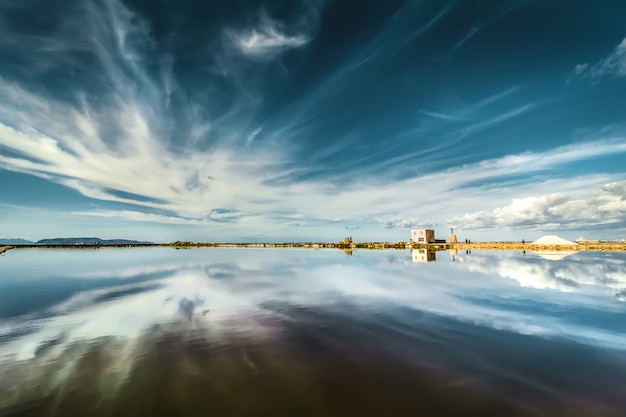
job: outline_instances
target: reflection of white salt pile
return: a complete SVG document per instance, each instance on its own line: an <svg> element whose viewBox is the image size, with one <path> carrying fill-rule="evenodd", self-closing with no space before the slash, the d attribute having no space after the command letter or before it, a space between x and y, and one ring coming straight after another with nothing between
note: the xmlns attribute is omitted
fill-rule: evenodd
<svg viewBox="0 0 626 417"><path fill-rule="evenodd" d="M533 251L531 252L547 260L555 261L556 260L562 260L569 256L570 256L576 253L575 251Z"/></svg>
<svg viewBox="0 0 626 417"><path fill-rule="evenodd" d="M577 246L577 243L568 240L563 238L556 235L546 235L532 242L533 245L545 245L568 246ZM547 260L555 261L557 260L561 260L577 252L574 251L532 251L537 255Z"/></svg>
<svg viewBox="0 0 626 417"><path fill-rule="evenodd" d="M531 243L537 245L572 245L574 246L578 244L563 238L556 235L546 235Z"/></svg>

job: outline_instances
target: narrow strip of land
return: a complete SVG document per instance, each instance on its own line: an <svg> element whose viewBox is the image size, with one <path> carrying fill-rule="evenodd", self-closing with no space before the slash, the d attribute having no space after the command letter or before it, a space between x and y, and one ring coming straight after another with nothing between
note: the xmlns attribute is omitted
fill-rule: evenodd
<svg viewBox="0 0 626 417"><path fill-rule="evenodd" d="M539 244L516 242L486 242L421 244L410 242L347 242L298 242L276 243L231 243L197 242L151 243L117 244L73 245L16 245L0 247L0 253L13 249L95 249L141 247L169 247L177 249L206 248L226 248L230 247L247 248L303 248L312 249L371 250L394 249L398 250L415 249L442 250L515 250L544 251L626 251L626 243L614 242L605 242L558 245Z"/></svg>

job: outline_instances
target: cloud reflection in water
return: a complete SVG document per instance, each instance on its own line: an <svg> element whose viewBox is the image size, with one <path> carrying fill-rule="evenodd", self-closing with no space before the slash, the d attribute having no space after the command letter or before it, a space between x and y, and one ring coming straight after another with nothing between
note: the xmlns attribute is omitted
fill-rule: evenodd
<svg viewBox="0 0 626 417"><path fill-rule="evenodd" d="M626 369L622 354L626 348L626 305L613 296L626 288L626 260L622 254L578 254L557 262L532 255L509 252L491 252L456 255L454 260L439 252L436 262L414 263L407 252L356 252L350 257L338 251L222 250L177 251L153 249L86 253L58 252L56 259L49 259L48 276L27 260L29 253L16 251L2 261L7 271L22 270L27 280L12 297L29 298L28 287L55 286L51 280L69 265L76 265L63 279L72 284L66 298L0 320L0 370L13 381L0 383L0 390L8 393L0 407L14 406L25 399L42 398L57 392L66 382L81 380L86 363L93 365L99 392L116 398L141 369L163 366L153 362L162 354L194 375L203 375L205 359L224 373L225 381L234 378L226 363L237 369L237 379L265 371L282 381L288 369L302 369L311 349L322 360L353 358L366 368L384 364L422 370L423 376L435 371L445 382L496 390L511 402L520 391L562 398L571 394L614 403L620 389L618 371ZM573 374L576 370L614 383L603 392ZM618 357L613 373L606 371L607 358ZM116 258L138 254L135 261L116 262ZM92 258L90 263L72 262L84 255ZM10 289L15 276L1 284ZM551 369L548 373L536 367L541 363Z"/></svg>

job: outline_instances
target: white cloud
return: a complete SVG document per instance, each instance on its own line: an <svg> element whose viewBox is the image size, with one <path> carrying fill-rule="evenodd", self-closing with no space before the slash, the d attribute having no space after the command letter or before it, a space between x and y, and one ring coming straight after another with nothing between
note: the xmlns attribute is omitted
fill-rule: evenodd
<svg viewBox="0 0 626 417"><path fill-rule="evenodd" d="M626 38L624 38L614 49L612 53L595 64L591 66L585 63L576 65L574 70L576 74L596 79L606 76L618 77L622 77L626 76Z"/></svg>
<svg viewBox="0 0 626 417"><path fill-rule="evenodd" d="M467 121L467 118L462 116L458 116L454 114L449 114L424 110L420 110L419 113L422 114L438 119L439 119L450 122L460 122Z"/></svg>
<svg viewBox="0 0 626 417"><path fill-rule="evenodd" d="M482 22L471 27L464 37L457 42L451 49L451 54L457 50L473 38L475 34L479 32L484 28L500 20L504 17L509 14L513 11L520 7L520 5L513 5L513 6L493 16L489 16Z"/></svg>
<svg viewBox="0 0 626 417"><path fill-rule="evenodd" d="M176 224L181 225L185 224L192 225L209 225L210 223L204 220L192 219L187 219L176 216L170 216L152 213L148 213L139 211L127 210L91 210L93 211L77 212L71 213L74 215L100 217L124 220L148 222L167 224Z"/></svg>
<svg viewBox="0 0 626 417"><path fill-rule="evenodd" d="M479 122L469 126L462 129L464 135L488 128L495 125L506 121L510 119L518 116L536 107L536 104L526 104L490 119Z"/></svg>
<svg viewBox="0 0 626 417"><path fill-rule="evenodd" d="M427 222L420 220L403 218L405 219L391 218L374 219L375 221L383 227L388 229L401 228L405 229L426 228L431 228L437 225L431 222Z"/></svg>
<svg viewBox="0 0 626 417"><path fill-rule="evenodd" d="M304 45L307 41L306 37L299 35L290 37L278 31L272 26L267 26L259 30L254 29L246 36L235 37L236 44L243 53L248 55L257 56L271 55L286 49L295 48Z"/></svg>
<svg viewBox="0 0 626 417"><path fill-rule="evenodd" d="M176 213L180 218L127 211L95 211L94 215L173 224L206 224L206 217L215 207L234 207L248 213L255 213L257 220L273 227L277 224L271 220L277 211L299 213L301 218L336 219L349 218L361 221L371 218L385 228L412 228L443 221L441 214L453 215L452 224L461 223L465 228L514 227L521 224L549 225L570 223L577 210L581 219L593 217L585 200L563 201L563 196L547 194L543 197L523 198L488 213L482 210L486 196L494 204L509 202L519 193L529 195L551 189L574 189L613 179L609 176L570 178L528 183L513 190L498 185L508 176L530 174L594 156L609 155L626 151L626 143L619 138L566 146L544 152L512 155L399 181L361 179L357 178L351 187L336 189L324 181L294 183L273 187L264 181L285 174L281 161L286 161L287 155L256 149L253 155L240 148L237 152L224 148L190 154L181 159L164 148L161 140L149 127L140 108L126 106L116 117L120 120L125 144L114 150L98 136L99 123L90 110L77 115L76 122L59 127L52 112L40 111L30 119L39 127L48 128L47 136L30 127L20 131L0 124L0 142L30 159L23 159L0 155L0 164L7 168L52 178L93 198L135 204ZM618 199L619 184L614 184L606 188L613 191L616 197L604 199L598 206L604 223L623 217L623 202ZM156 200L140 201L114 194L111 189L148 197ZM471 184L496 180L491 186L475 186ZM24 91L24 99L32 101L33 97ZM58 103L39 108L60 108ZM455 191L460 187L466 187L460 195ZM381 208L390 214L381 216Z"/></svg>
<svg viewBox="0 0 626 417"><path fill-rule="evenodd" d="M564 202L546 190L560 189L565 193L623 179L620 174L529 180L512 188L507 187L506 178L533 175L559 166L593 157L626 152L626 141L619 137L559 147L545 152L510 155L401 180L391 180L387 177L355 176L349 187L336 187L330 179L272 184L273 178L285 178L293 168L286 150L274 147L234 148L227 143L203 151L190 149L182 155L170 151L160 133L153 128L145 108L132 99L114 108L99 109L91 106L77 109L36 96L0 79L0 91L7 93L0 105L4 118L17 121L15 128L0 122L0 142L18 156L0 155L0 166L54 180L93 198L142 206L174 214L168 216L141 214L139 210L94 211L92 215L171 224L210 224L210 213L218 207L234 208L239 211L236 215L213 212L216 216L258 227L259 231L279 233L277 227L288 227L278 218L298 213L299 230L310 227L306 219L351 219L360 223L376 224L391 230L395 228L426 227L438 223L447 228L442 214L465 227L515 226L524 222L545 225L571 223L574 209L591 219L590 207L580 200ZM622 203L617 196L610 199L606 190L604 200L597 205L599 222L607 223L623 216ZM101 135L107 121L115 125L119 135L115 145L107 141ZM489 212L485 211L484 200L502 208ZM73 115L60 121L57 114ZM607 190L621 190L618 185L611 185ZM520 196L547 196L534 199ZM135 198L124 193L145 197Z"/></svg>
<svg viewBox="0 0 626 417"><path fill-rule="evenodd" d="M575 67L575 73L578 75L582 74L588 67L588 64L586 63L582 64L577 64Z"/></svg>
<svg viewBox="0 0 626 417"><path fill-rule="evenodd" d="M262 14L257 25L251 28L242 30L236 30L230 29L225 32L238 50L245 55L255 58L268 58L286 50L300 47L308 43L310 38L305 34L298 34L290 35L286 34L282 24L269 18L266 14Z"/></svg>
<svg viewBox="0 0 626 417"><path fill-rule="evenodd" d="M590 195L551 194L543 196L515 199L508 205L496 208L492 211L481 211L467 214L453 218L449 222L460 224L467 228L509 228L520 227L524 228L567 227L594 226L623 223L626 216L626 181L606 185Z"/></svg>
<svg viewBox="0 0 626 417"><path fill-rule="evenodd" d="M140 51L150 50L152 42L146 25L119 2L109 0L101 10L97 4L86 5L80 18L69 21L66 37L78 38L74 44L91 53L98 64L103 84L113 88L97 96L91 96L77 87L75 101L56 101L41 91L37 93L0 77L0 142L11 154L0 153L0 167L31 174L61 183L91 198L139 205L176 213L183 218L202 219L216 207L229 207L233 204L247 205L243 201L264 199L262 183L273 178L284 159L281 150L242 150L232 146L233 138L224 130L218 144L197 151L194 145L214 127L221 128L219 119L208 121L197 116L198 103L190 103L186 113L190 113L189 140L165 108L174 87L172 65L164 65L163 86L152 80ZM146 215L159 221L172 222L171 218ZM170 145L173 135L180 148L173 150ZM219 218L225 215L213 213ZM128 211L122 217L129 217Z"/></svg>

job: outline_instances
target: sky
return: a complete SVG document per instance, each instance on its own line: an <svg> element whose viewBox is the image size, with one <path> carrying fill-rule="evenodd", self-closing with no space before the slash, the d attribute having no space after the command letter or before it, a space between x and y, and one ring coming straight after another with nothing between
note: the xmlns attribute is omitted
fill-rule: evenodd
<svg viewBox="0 0 626 417"><path fill-rule="evenodd" d="M414 228L433 228L441 238L453 228L461 240L533 240L545 234L596 239L626 238L626 7L623 1L514 1L328 1L54 0L0 0L0 236L35 240L53 237L90 236L158 241L338 241L349 235L359 241L407 241Z"/></svg>

